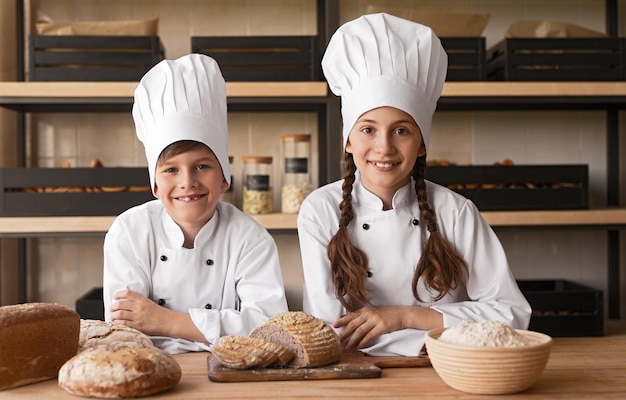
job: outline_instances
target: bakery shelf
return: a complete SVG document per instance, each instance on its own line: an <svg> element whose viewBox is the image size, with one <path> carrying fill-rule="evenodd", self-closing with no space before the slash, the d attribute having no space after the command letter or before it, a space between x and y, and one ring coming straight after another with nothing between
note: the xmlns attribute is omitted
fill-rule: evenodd
<svg viewBox="0 0 626 400"><path fill-rule="evenodd" d="M0 217L0 237L15 237L64 236L73 234L84 235L99 235L106 232L116 217L112 216L62 216L60 217ZM255 215L251 216L269 230L290 230L296 228L296 214L288 214L273 213L273 214Z"/></svg>
<svg viewBox="0 0 626 400"><path fill-rule="evenodd" d="M442 98L449 99L464 97L482 98L489 97L601 97L626 97L626 82L560 82L486 82L445 82ZM34 102L54 102L60 99L72 99L85 102L101 101L112 102L121 101L130 102L137 82L0 82L0 104L7 107L21 103L26 104ZM227 82L227 93L229 97L325 97L328 93L327 84L323 82Z"/></svg>
<svg viewBox="0 0 626 400"><path fill-rule="evenodd" d="M626 103L626 82L537 82L446 82L438 108L441 111L453 110L538 109L592 109L623 108ZM0 105L9 109L26 112L95 111L129 112L136 82L0 82ZM323 106L329 101L328 88L326 82L227 82L228 104L237 107L251 106L258 109L260 105L270 109L278 106L282 109Z"/></svg>
<svg viewBox="0 0 626 400"><path fill-rule="evenodd" d="M626 227L626 209L620 208L607 208L605 209L575 210L541 211L498 211L482 212L483 216L490 225L495 228L530 228L534 229L545 228L606 228L607 226ZM0 217L0 236L13 236L17 237L77 234L101 234L107 231L116 216L91 216L87 217L73 216L71 217ZM297 214L289 214L273 213L252 216L268 230L295 230Z"/></svg>
<svg viewBox="0 0 626 400"><path fill-rule="evenodd" d="M13 110L30 112L58 110L62 107L68 110L79 110L91 111L109 107L111 111L126 111L132 103L133 93L137 83L133 82L0 82L0 105ZM266 102L297 103L325 103L328 92L327 84L323 82L227 82L227 93L230 103L236 103L243 100L247 103L255 102L251 99L262 99Z"/></svg>

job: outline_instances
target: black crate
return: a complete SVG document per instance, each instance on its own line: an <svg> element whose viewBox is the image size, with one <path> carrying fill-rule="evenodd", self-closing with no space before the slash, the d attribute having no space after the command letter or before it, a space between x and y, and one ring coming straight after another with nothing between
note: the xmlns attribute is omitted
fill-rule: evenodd
<svg viewBox="0 0 626 400"><path fill-rule="evenodd" d="M484 81L487 77L485 37L476 37L474 38L441 38L441 42L448 55L448 68L446 81Z"/></svg>
<svg viewBox="0 0 626 400"><path fill-rule="evenodd" d="M30 81L139 81L144 74L153 66L164 58L164 50L159 38L155 36L61 36L31 35L30 40Z"/></svg>
<svg viewBox="0 0 626 400"><path fill-rule="evenodd" d="M117 168L8 168L0 169L0 216L8 217L25 216L86 216L117 215L131 207L155 198L149 189L149 178L147 168Z"/></svg>
<svg viewBox="0 0 626 400"><path fill-rule="evenodd" d="M320 53L317 36L262 36L240 37L212 37L196 36L191 38L191 48L193 53L200 53L208 55L215 59L218 63L226 81L317 81L321 79Z"/></svg>
<svg viewBox="0 0 626 400"><path fill-rule="evenodd" d="M625 42L623 38L541 38L515 39L511 38L503 40L488 50L487 61L488 80L527 81L617 81L624 80L626 76L626 69Z"/></svg>
<svg viewBox="0 0 626 400"><path fill-rule="evenodd" d="M76 312L80 315L81 319L87 319L104 320L103 287L97 287L92 289L78 299L77 299L75 304Z"/></svg>
<svg viewBox="0 0 626 400"><path fill-rule="evenodd" d="M483 211L584 209L588 208L588 165L516 165L512 166L429 166L426 170L426 179L450 188L471 200Z"/></svg>
<svg viewBox="0 0 626 400"><path fill-rule="evenodd" d="M565 280L518 280L518 285L533 309L529 329L542 332L555 337L593 336L604 336L603 292Z"/></svg>

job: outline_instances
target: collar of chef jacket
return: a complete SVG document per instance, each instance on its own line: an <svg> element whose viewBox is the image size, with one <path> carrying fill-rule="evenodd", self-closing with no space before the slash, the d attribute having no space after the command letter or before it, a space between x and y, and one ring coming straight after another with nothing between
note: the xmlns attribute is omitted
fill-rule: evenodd
<svg viewBox="0 0 626 400"><path fill-rule="evenodd" d="M383 203L381 199L363 186L360 178L360 174L356 173L355 182L353 189L353 202L360 206L375 210L383 210ZM416 197L414 187L414 180L411 178L409 183L402 187L395 193L392 199L392 208L397 208L402 207L412 202L416 202Z"/></svg>
<svg viewBox="0 0 626 400"><path fill-rule="evenodd" d="M184 241L184 235L182 230L167 212L165 208L163 208L162 224L164 235L165 236L169 247L174 248L182 248ZM218 206L216 208L215 213L207 223L203 226L194 239L194 248L197 248L198 243L201 243L203 238L207 236L216 229L219 218Z"/></svg>

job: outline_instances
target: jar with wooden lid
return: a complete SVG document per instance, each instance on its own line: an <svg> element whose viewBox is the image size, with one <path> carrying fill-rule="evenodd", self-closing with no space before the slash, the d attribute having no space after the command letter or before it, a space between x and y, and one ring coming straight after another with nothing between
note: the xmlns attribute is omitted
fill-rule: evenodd
<svg viewBox="0 0 626 400"><path fill-rule="evenodd" d="M230 203L234 205L235 204L234 185L234 178L232 172L232 166L234 158L233 156L229 156L228 158L231 172L230 181L230 185L228 189L223 193L221 195L220 199L223 201Z"/></svg>
<svg viewBox="0 0 626 400"><path fill-rule="evenodd" d="M273 209L273 194L271 176L273 159L269 156L244 156L243 161L244 165L243 170L243 192L242 207L244 212L250 214L263 214L272 213Z"/></svg>
<svg viewBox="0 0 626 400"><path fill-rule="evenodd" d="M284 213L297 213L306 196L311 192L310 156L311 152L310 148L311 134L284 134L282 137L282 147L283 161L282 176L281 199L281 211Z"/></svg>

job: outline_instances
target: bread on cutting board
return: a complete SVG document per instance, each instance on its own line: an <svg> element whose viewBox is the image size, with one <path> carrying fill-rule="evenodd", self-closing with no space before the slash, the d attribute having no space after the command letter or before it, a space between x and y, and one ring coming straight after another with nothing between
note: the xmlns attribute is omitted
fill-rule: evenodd
<svg viewBox="0 0 626 400"><path fill-rule="evenodd" d="M299 368L322 366L338 361L341 354L341 344L337 334L331 327L322 320L301 311L288 311L276 315L254 329L249 336L264 339L286 347L296 354L287 366Z"/></svg>

